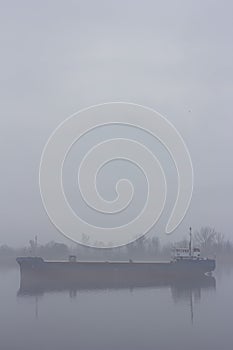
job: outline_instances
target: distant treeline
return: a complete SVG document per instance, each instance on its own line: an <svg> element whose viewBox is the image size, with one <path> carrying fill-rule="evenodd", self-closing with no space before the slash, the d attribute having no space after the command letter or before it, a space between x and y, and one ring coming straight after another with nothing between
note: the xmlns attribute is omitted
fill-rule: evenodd
<svg viewBox="0 0 233 350"><path fill-rule="evenodd" d="M46 259L67 259L69 255L76 255L77 259L84 260L151 260L158 259L162 260L171 258L172 247L188 247L189 241L188 237L175 243L171 243L162 245L158 237L153 238L143 238L136 241L123 247L110 249L101 249L91 248L79 245L69 247L63 243L51 242L44 245L37 245L32 239L27 247L15 249L5 245L0 246L0 263L14 262L17 256L40 256ZM223 234L216 232L214 228L208 227L204 227L193 234L193 246L201 248L201 255L211 257L215 256L218 261L233 263L233 243L225 238Z"/></svg>

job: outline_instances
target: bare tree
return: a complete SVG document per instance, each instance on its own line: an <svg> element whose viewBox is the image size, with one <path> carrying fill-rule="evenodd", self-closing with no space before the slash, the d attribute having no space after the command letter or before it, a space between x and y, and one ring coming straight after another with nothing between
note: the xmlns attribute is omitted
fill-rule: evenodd
<svg viewBox="0 0 233 350"><path fill-rule="evenodd" d="M220 239L220 235L219 237L218 234L215 230L214 228L208 227L203 227L199 230L201 231L197 231L194 236L194 241L198 244L203 248L205 249L209 248L216 242L216 238Z"/></svg>
<svg viewBox="0 0 233 350"><path fill-rule="evenodd" d="M215 242L217 246L223 246L224 244L224 235L222 233L218 232L217 232L215 236Z"/></svg>

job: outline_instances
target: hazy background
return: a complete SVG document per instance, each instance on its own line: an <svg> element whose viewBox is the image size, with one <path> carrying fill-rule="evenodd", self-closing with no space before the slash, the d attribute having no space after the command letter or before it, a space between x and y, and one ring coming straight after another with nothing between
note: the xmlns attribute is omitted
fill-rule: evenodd
<svg viewBox="0 0 233 350"><path fill-rule="evenodd" d="M203 225L211 225L231 239L233 222L232 218L233 176L232 151L233 146L232 129L233 125L232 114L233 72L232 16L233 6L232 1L84 1L1 1L0 22L0 58L1 134L0 141L1 163L1 182L0 186L1 200L0 242L16 246L23 245L37 233L40 243L55 240L69 242L59 235L45 214L39 194L38 177L39 160L44 146L53 129L67 117L82 108L98 103L110 101L127 101L145 105L153 108L168 118L182 134L190 151L194 167L195 185L192 203L185 220L170 239L179 239L191 224L195 229ZM163 237L164 218L158 227L152 233ZM126 168L126 172L132 176L132 169ZM89 136L92 143L96 136ZM149 142L148 137L140 136ZM170 185L171 192L176 190ZM155 142L154 149L158 146Z"/></svg>

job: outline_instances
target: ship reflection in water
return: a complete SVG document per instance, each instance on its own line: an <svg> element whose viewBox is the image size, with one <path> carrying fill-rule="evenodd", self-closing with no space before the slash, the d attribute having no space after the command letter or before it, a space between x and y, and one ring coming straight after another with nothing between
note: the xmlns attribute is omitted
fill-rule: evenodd
<svg viewBox="0 0 233 350"><path fill-rule="evenodd" d="M141 288L170 288L173 299L175 302L181 300L189 298L191 293L195 299L200 299L202 290L210 289L215 290L216 288L216 282L214 277L210 275L190 276L184 276L184 278L178 277L165 277L159 276L150 281L149 280L134 282L120 279L120 278L112 280L107 279L105 280L102 279L99 283L94 282L92 283L83 281L74 280L67 278L65 280L61 279L54 279L52 278L44 280L35 278L30 274L28 275L25 273L20 275L20 287L18 291L18 296L37 296L52 292L69 292L70 296L73 297L80 291L111 290L126 289L133 290Z"/></svg>
<svg viewBox="0 0 233 350"><path fill-rule="evenodd" d="M202 291L209 290L215 291L216 287L216 282L214 277L210 275L206 275L187 277L187 275L184 279L175 277L166 278L158 277L155 280L131 284L120 279L112 281L107 280L100 283L86 284L84 282L69 280L69 277L65 280L55 280L51 279L46 281L34 279L33 280L32 275L22 274L20 280L20 287L17 294L20 297L25 297L32 296L36 297L36 317L38 317L38 297L39 297L46 293L68 292L71 298L75 298L80 292L102 291L124 290L128 290L132 292L139 289L165 289L169 288L174 303L186 301L189 305L191 323L193 323L194 315L193 305L195 300L196 301L200 300Z"/></svg>

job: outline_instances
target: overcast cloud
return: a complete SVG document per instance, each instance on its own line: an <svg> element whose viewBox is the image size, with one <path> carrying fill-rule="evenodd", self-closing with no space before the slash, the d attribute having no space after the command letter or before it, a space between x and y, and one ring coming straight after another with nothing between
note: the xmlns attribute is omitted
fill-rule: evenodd
<svg viewBox="0 0 233 350"><path fill-rule="evenodd" d="M95 104L110 101L127 101L149 106L168 118L180 132L188 145L194 166L195 184L193 199L188 214L172 239L180 238L191 224L195 229L203 225L210 225L232 238L233 163L232 159L233 139L232 135L233 121L232 97L233 93L233 23L232 19L233 5L231 1L101 1L14 1L1 1L0 22L0 54L1 138L1 207L0 244L23 245L37 233L41 242L55 240L69 242L60 236L47 218L41 203L38 182L38 170L41 153L46 142L53 129L67 117L82 108Z"/></svg>

